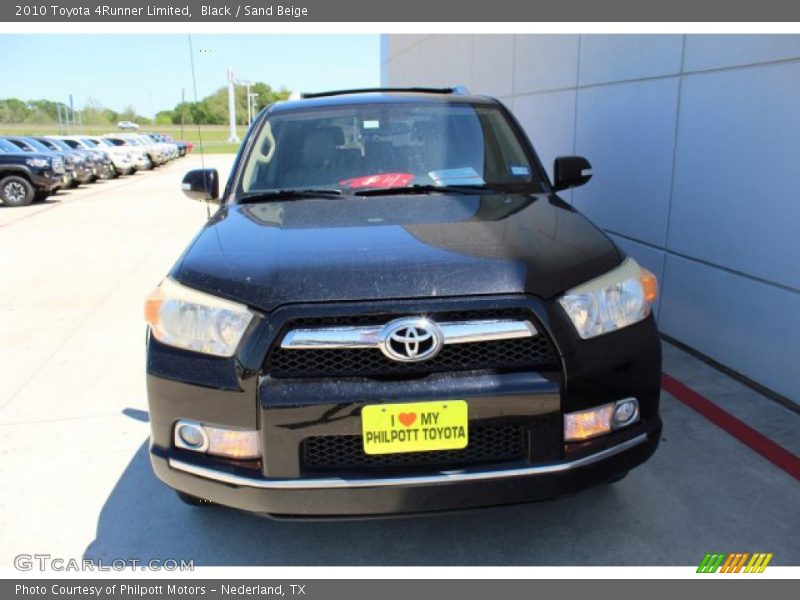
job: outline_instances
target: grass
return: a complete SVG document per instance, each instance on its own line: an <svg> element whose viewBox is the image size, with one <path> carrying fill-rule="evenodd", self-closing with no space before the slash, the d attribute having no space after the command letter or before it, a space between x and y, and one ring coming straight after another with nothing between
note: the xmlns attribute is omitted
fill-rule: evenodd
<svg viewBox="0 0 800 600"><path fill-rule="evenodd" d="M194 152L198 152L201 138L204 152L211 154L229 154L238 152L240 144L228 142L229 126L211 125L201 125L198 132L198 125L184 125L182 136L180 125L154 125L141 127L141 131L152 131L167 134L177 140L181 140L193 143L195 147ZM0 124L0 135L50 135L59 133L57 124ZM75 134L97 135L119 132L115 127L106 125L85 125L74 130ZM237 131L238 138L242 139L246 131L245 126L238 126Z"/></svg>

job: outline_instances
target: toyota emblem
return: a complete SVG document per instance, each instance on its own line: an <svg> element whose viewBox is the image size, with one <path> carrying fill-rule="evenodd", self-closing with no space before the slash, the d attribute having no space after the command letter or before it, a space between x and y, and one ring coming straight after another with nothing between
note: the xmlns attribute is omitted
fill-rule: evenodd
<svg viewBox="0 0 800 600"><path fill-rule="evenodd" d="M388 323L381 331L379 345L382 352L390 359L401 362L416 362L426 360L438 354L443 344L442 334L438 326L433 322L424 318L401 318Z"/></svg>

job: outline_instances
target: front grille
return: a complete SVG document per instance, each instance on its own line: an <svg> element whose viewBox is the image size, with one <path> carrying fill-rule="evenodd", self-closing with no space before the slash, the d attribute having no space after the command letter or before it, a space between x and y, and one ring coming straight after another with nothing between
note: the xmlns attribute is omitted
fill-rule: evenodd
<svg viewBox="0 0 800 600"><path fill-rule="evenodd" d="M408 469L429 467L446 468L461 467L478 464L483 465L525 460L527 452L525 430L518 425L476 427L470 428L468 447L459 450L431 451L375 455L364 454L362 438L358 435L318 436L306 438L301 445L301 455L302 465L305 471L314 471L382 469Z"/></svg>
<svg viewBox="0 0 800 600"><path fill-rule="evenodd" d="M397 362L387 357L378 348L358 349L281 349L279 343L289 329L371 325L382 325L402 315L369 315L364 316L302 319L291 321L276 338L276 342L265 363L265 372L277 378L416 376L433 373L478 370L509 370L557 368L557 356L552 343L541 326L537 325L538 335L528 338L445 345L437 355L428 360L412 363ZM486 319L526 319L536 322L528 311L512 310L442 312L428 315L432 320L441 322Z"/></svg>

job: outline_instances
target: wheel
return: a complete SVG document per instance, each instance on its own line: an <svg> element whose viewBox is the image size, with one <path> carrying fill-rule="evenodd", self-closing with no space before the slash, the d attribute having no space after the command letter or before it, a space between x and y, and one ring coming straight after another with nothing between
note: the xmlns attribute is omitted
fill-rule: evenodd
<svg viewBox="0 0 800 600"><path fill-rule="evenodd" d="M0 183L0 199L6 206L25 206L29 205L33 202L35 193L33 187L29 181L22 177L12 175L4 178Z"/></svg>
<svg viewBox="0 0 800 600"><path fill-rule="evenodd" d="M175 490L178 497L182 502L188 505L196 507L208 507L215 505L211 501L207 500L176 490Z"/></svg>

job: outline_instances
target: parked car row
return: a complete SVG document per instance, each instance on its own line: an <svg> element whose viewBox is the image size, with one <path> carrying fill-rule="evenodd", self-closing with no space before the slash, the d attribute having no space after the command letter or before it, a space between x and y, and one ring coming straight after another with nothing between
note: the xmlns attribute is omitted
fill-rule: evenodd
<svg viewBox="0 0 800 600"><path fill-rule="evenodd" d="M170 136L156 133L113 133L100 136L88 135L66 135L28 136L0 135L0 202L8 206L23 206L43 200L60 189L67 189L93 183L100 179L109 179L132 174L139 170L150 170L185 155L192 150L192 144L173 140Z"/></svg>

